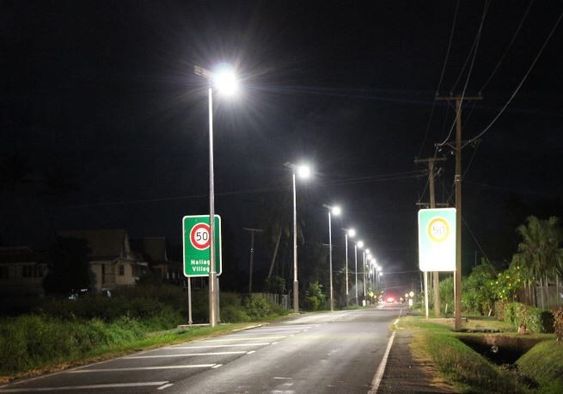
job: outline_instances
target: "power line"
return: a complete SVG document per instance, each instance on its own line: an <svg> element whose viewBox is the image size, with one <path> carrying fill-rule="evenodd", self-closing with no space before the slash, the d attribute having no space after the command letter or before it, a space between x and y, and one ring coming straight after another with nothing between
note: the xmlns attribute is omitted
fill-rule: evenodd
<svg viewBox="0 0 563 394"><path fill-rule="evenodd" d="M492 79L498 70L500 66L504 60L512 46L522 27L525 20L526 20L534 0L531 0L526 9L511 39L504 52L500 58L492 72L488 78L479 90L479 93L483 91Z"/></svg>
<svg viewBox="0 0 563 394"><path fill-rule="evenodd" d="M127 200L90 203L66 206L61 208L87 208L130 204L137 204L152 203L192 199L197 199L209 197L207 193L198 194L175 196L146 199ZM422 171L410 171L409 172L386 174L371 177L353 178L334 182L326 183L325 186L333 186L379 182L394 181L418 178L425 175ZM278 187L258 188L215 193L216 196L229 196L247 194L251 194L268 193L281 191L289 189L287 187L276 186Z"/></svg>
<svg viewBox="0 0 563 394"><path fill-rule="evenodd" d="M478 50L482 32L483 26L487 15L490 2L491 1L487 0L484 6L480 24L475 38L473 48L472 46L473 56L470 66L460 99L459 105L460 109L464 100L467 87L469 83L474 66ZM442 146L446 144L449 140L453 132L454 128L456 124L457 116L452 123L447 138L441 143L437 146Z"/></svg>
<svg viewBox="0 0 563 394"><path fill-rule="evenodd" d="M465 143L463 147L464 147L478 139L482 137L496 122L508 107L523 85L542 54L545 48L555 32L556 31L563 16L563 11L559 16L550 32L528 70L512 94L500 111L484 129L477 135Z"/></svg>
<svg viewBox="0 0 563 394"><path fill-rule="evenodd" d="M441 71L439 80L437 86L435 95L439 95L439 91L442 83L451 48L456 25L458 12L460 3L460 0L457 0L455 9L447 48L443 64ZM434 112L436 103L436 101L434 100L425 132L422 144L419 151L417 156L421 155L427 140L428 135Z"/></svg>

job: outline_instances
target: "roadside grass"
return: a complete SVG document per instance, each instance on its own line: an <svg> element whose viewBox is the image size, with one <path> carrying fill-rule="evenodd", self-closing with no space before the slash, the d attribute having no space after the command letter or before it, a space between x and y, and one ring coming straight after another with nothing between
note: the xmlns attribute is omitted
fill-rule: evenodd
<svg viewBox="0 0 563 394"><path fill-rule="evenodd" d="M530 381L516 370L512 370L495 365L465 344L458 338L459 334L451 330L449 319L437 319L427 322L423 318L410 316L400 319L397 329L409 329L413 334L411 349L415 358L431 360L443 377L454 384L457 389L462 392L518 393L539 392L561 392L560 387L551 383L554 377L563 375L561 352L551 350L550 356L558 361L547 360L544 356L548 348L553 348L555 343L551 335L552 342L541 342L532 349L529 358L522 357L522 372L528 377L537 381L540 385L537 391L529 387ZM545 364L553 364L544 377L538 376L538 371L547 369ZM544 339L549 336L538 335L538 337ZM475 328L482 323L476 323Z"/></svg>
<svg viewBox="0 0 563 394"><path fill-rule="evenodd" d="M271 303L262 295L241 296L237 294L224 292L221 296L221 317L223 322L230 323L213 328L202 326L175 328L185 320L182 302L184 295L181 288L166 286L144 286L132 289L119 289L112 298L96 296L90 296L74 301L62 299L50 299L37 306L34 312L13 317L0 318L0 383L24 376L31 376L113 357L130 352L223 333L231 330L285 317L289 312ZM193 303L194 322L207 322L206 293L199 291Z"/></svg>
<svg viewBox="0 0 563 394"><path fill-rule="evenodd" d="M539 343L522 356L517 362L519 370L526 375L534 378L540 385L543 393L563 393L563 342L549 341L544 341Z"/></svg>
<svg viewBox="0 0 563 394"><path fill-rule="evenodd" d="M146 332L136 336L125 336L117 330L110 328L106 328L110 333L110 337L105 344L98 343L94 346L78 348L76 346L69 348L64 346L56 351L52 349L54 357L45 356L40 352L32 351L27 354L14 354L13 350L18 350L18 343L12 346L4 340L0 344L0 383L6 383L16 379L27 378L109 359L140 351L183 342L215 336L252 327L258 323L230 323L219 325L215 327L203 326L197 326L186 328L178 328L153 332ZM59 336L67 336L71 342L76 342L77 338L57 325L51 329L59 330ZM71 324L69 330L77 330L77 324Z"/></svg>

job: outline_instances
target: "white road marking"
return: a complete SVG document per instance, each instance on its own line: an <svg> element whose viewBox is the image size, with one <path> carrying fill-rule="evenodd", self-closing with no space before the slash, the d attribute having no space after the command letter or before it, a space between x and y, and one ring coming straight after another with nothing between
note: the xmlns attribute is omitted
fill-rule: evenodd
<svg viewBox="0 0 563 394"><path fill-rule="evenodd" d="M373 394L377 393L377 391L383 377L389 354L395 337L396 331L393 331L388 343L386 350L382 359L379 365L376 373L373 379L371 388L368 392L368 394Z"/></svg>
<svg viewBox="0 0 563 394"><path fill-rule="evenodd" d="M251 350L253 351L249 351L245 354L249 355L254 353L257 351Z"/></svg>
<svg viewBox="0 0 563 394"><path fill-rule="evenodd" d="M216 364L216 365L212 367L212 369L216 369L221 367L223 364Z"/></svg>
<svg viewBox="0 0 563 394"><path fill-rule="evenodd" d="M271 335L273 336L255 337L235 338L216 339L212 340L207 340L204 342L220 342L241 341L263 340L265 340L274 339L287 337L287 335Z"/></svg>
<svg viewBox="0 0 563 394"><path fill-rule="evenodd" d="M162 386L157 388L157 390L163 390L169 387L173 386L173 383L169 383L167 384L166 384Z"/></svg>
<svg viewBox="0 0 563 394"><path fill-rule="evenodd" d="M111 372L133 371L152 370L179 369L204 368L213 368L216 364L192 364L190 365L180 365L160 366L138 367L111 368L87 369L82 369L70 371L67 373L88 373Z"/></svg>
<svg viewBox="0 0 563 394"><path fill-rule="evenodd" d="M227 351L223 352L219 352L199 353L190 353L170 354L158 355L136 356L130 356L124 357L121 359L140 359L163 358L183 357L200 356L204 356L225 355L246 354L246 351Z"/></svg>
<svg viewBox="0 0 563 394"><path fill-rule="evenodd" d="M262 342L260 343L255 343L235 344L213 345L191 346L179 346L168 349L198 349L213 348L234 347L260 346L265 346L270 344L270 342Z"/></svg>
<svg viewBox="0 0 563 394"><path fill-rule="evenodd" d="M156 381L154 382L124 383L106 384L87 385L71 386L47 387L40 387L36 388L32 387L23 388L7 389L0 389L1 393L31 392L63 391L72 390L79 390L102 389L123 388L136 387L159 386L166 385L169 381Z"/></svg>
<svg viewBox="0 0 563 394"><path fill-rule="evenodd" d="M293 380L293 378L289 377L273 377L274 380Z"/></svg>

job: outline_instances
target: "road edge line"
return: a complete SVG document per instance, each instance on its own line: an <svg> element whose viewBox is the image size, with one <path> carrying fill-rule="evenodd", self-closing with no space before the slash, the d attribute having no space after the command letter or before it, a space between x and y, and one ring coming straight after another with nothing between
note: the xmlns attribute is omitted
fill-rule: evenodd
<svg viewBox="0 0 563 394"><path fill-rule="evenodd" d="M389 354L393 344L396 332L395 329L392 333L387 345L385 352L382 359L372 380L370 389L367 394L373 394L377 393L378 389L383 377L387 363ZM399 317L394 321L393 325L396 326L400 319L402 312L402 308L399 315Z"/></svg>

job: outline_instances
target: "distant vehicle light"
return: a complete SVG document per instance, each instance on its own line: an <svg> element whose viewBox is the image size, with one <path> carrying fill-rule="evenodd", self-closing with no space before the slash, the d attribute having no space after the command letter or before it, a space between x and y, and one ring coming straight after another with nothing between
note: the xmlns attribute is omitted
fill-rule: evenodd
<svg viewBox="0 0 563 394"><path fill-rule="evenodd" d="M392 303L396 300L392 297L388 297L387 300L388 303Z"/></svg>

